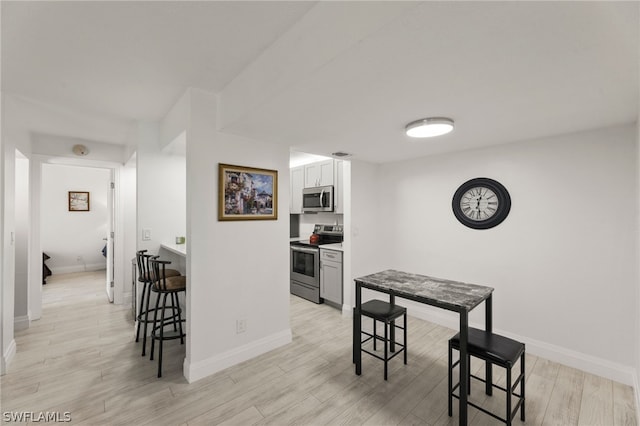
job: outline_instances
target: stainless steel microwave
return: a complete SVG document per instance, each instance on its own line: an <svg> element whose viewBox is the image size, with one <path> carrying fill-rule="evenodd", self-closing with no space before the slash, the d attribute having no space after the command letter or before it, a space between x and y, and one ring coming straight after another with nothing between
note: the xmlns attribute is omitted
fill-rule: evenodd
<svg viewBox="0 0 640 426"><path fill-rule="evenodd" d="M303 199L302 208L303 212L333 212L334 208L333 198L334 186L324 186L320 187L303 188Z"/></svg>

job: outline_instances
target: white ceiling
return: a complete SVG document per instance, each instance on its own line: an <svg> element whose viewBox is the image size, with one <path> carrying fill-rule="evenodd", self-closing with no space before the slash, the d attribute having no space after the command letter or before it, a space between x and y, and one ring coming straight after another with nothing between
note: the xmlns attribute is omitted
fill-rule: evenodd
<svg viewBox="0 0 640 426"><path fill-rule="evenodd" d="M6 92L76 109L128 120L155 120L162 118L189 86L218 92L257 56L313 6L315 2L241 2L123 1L49 2L2 1L2 89Z"/></svg>
<svg viewBox="0 0 640 426"><path fill-rule="evenodd" d="M635 2L433 2L387 3L389 10L380 12L381 3L357 2L316 3L312 2L2 2L2 91L67 110L125 122L160 119L188 86L224 93L239 80L238 75L260 75L271 55L272 63L307 64L296 76L263 72L262 83L273 88L226 124L222 131L293 146L296 150L325 155L338 150L354 153L354 158L375 162L395 161L437 153L461 150L631 122L638 118L639 4ZM453 134L417 143L403 135L406 122L429 116L449 116L457 122ZM306 42L317 49L288 49L288 56L276 47L288 34L291 44ZM382 14L373 25L363 24L376 13ZM343 42L343 48L331 50L326 46ZM68 126L63 136L77 137ZM352 40L339 38L349 29ZM56 128L36 129L54 134ZM114 138L106 142L125 143Z"/></svg>

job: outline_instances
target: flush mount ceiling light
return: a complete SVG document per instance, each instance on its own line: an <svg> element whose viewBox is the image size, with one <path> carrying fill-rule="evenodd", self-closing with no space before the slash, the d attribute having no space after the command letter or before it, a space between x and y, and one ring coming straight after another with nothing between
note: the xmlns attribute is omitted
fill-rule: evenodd
<svg viewBox="0 0 640 426"><path fill-rule="evenodd" d="M72 146L72 152L76 155L80 156L84 156L88 155L89 151L87 147L83 145L79 144Z"/></svg>
<svg viewBox="0 0 640 426"><path fill-rule="evenodd" d="M454 122L452 119L444 117L433 117L431 118L427 118L414 121L406 125L405 131L408 136L416 138L422 138L438 136L446 134L452 131L454 126Z"/></svg>

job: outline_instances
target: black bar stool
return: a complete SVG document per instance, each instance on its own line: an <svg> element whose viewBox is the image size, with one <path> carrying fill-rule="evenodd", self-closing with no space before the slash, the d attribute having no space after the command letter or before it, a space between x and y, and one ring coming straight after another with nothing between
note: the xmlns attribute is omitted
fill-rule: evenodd
<svg viewBox="0 0 640 426"><path fill-rule="evenodd" d="M138 314L136 317L137 322L136 331L136 337L135 341L138 343L141 326L141 324L144 324L143 335L142 356L145 356L147 335L148 331L147 324L153 322L149 317L149 312L153 312L155 310L149 308L150 293L152 282L149 267L149 259L153 255L147 254L147 250L140 250L136 252L136 257L138 272L138 276L137 281L143 284L140 300ZM167 269L165 272L167 277L179 276L180 272L173 269Z"/></svg>
<svg viewBox="0 0 640 426"><path fill-rule="evenodd" d="M171 264L170 261L159 260L157 255L149 259L149 266L153 283L150 290L157 293L153 325L151 333L152 342L150 358L152 361L154 356L155 341L159 341L158 362L158 377L162 376L163 341L168 340L180 339L182 345L186 334L183 330L182 324L185 320L182 317L182 310L179 304L179 292L186 292L186 276L166 276L166 265ZM173 331L165 331L166 326L173 326ZM170 304L167 304L167 296L171 296ZM166 315L167 310L171 312L169 316ZM160 318L157 317L160 312Z"/></svg>
<svg viewBox="0 0 640 426"><path fill-rule="evenodd" d="M514 340L485 331L469 327L468 342L468 354L506 369L506 387L502 387L495 384L491 386L506 392L506 417L502 418L491 412L469 401L468 404L510 426L519 409L521 421L525 422L525 345ZM459 350L460 340L459 333L449 340L448 362L449 366L448 377L448 415L452 416L453 397L460 399L454 392L460 384L453 385L453 370L462 360L452 363L452 349ZM520 375L512 382L512 367L520 359ZM469 394L472 377L486 384L486 380L470 373L468 378L469 382ZM512 411L512 395L518 399ZM520 383L520 394L515 393L515 389ZM470 364L470 357L465 361Z"/></svg>
<svg viewBox="0 0 640 426"><path fill-rule="evenodd" d="M376 350L378 340L382 341L384 345L384 354L382 357L375 353L367 350L362 347L362 351L384 361L384 380L387 380L388 362L397 355L402 352L404 353L404 364L407 365L407 321L406 308L383 301L374 299L362 304L360 308L361 315L366 316L373 319L373 334L360 329L361 339L363 334L368 337L361 341L363 344L373 339L373 350ZM403 343L395 342L395 332L389 328L398 328L403 330ZM384 336L377 335L376 325L377 321L384 323ZM395 320L401 316L403 316L403 326L401 327L395 324ZM397 344L401 349L394 351ZM393 354L389 355L389 348Z"/></svg>

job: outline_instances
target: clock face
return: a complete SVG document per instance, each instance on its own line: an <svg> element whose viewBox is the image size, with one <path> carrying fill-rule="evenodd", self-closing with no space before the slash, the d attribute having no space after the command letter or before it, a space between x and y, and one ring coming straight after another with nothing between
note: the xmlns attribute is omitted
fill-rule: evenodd
<svg viewBox="0 0 640 426"><path fill-rule="evenodd" d="M474 187L464 193L460 201L460 207L464 215L468 217L470 220L479 221L486 220L494 216L497 211L499 204L498 198L494 191L487 187L477 186L479 187Z"/></svg>
<svg viewBox="0 0 640 426"><path fill-rule="evenodd" d="M486 178L477 178L466 182L460 186L454 195L452 205L454 214L461 223L471 228L478 229L488 229L498 225L506 218L509 212L511 203L509 194L504 186L494 180Z"/></svg>

